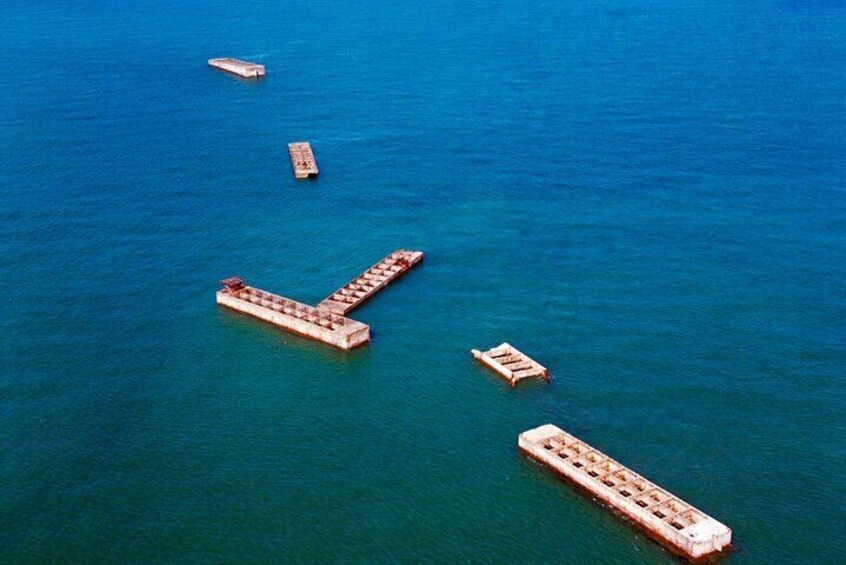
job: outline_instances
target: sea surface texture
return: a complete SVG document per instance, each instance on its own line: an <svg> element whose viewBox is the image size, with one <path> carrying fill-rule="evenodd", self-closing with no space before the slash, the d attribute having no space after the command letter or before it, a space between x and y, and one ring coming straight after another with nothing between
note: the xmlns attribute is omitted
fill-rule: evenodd
<svg viewBox="0 0 846 565"><path fill-rule="evenodd" d="M728 563L843 563L846 485L846 4L841 1L387 1L5 1L0 27L0 274L0 560L5 563L673 563L670 554L517 452L517 434L544 423L556 423L732 527L736 543ZM218 280L236 274L261 288L312 304L400 246L425 250L425 262L350 316L372 326L371 346L346 354L215 306ZM470 348L487 349L507 340L552 370L553 383L524 382L516 389L472 361ZM208 57L235 56L267 65L267 78L250 83L207 67ZM321 172L315 181L294 181L286 145L299 140L311 141Z"/></svg>

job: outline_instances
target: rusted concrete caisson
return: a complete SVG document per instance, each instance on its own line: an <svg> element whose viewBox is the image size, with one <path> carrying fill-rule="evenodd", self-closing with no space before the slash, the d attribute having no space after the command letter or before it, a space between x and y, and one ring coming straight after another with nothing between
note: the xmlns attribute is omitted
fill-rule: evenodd
<svg viewBox="0 0 846 565"><path fill-rule="evenodd" d="M239 60L230 58L216 58L208 60L208 64L213 67L236 75L245 78L259 78L265 76L266 72L265 67L262 65Z"/></svg>
<svg viewBox="0 0 846 565"><path fill-rule="evenodd" d="M634 472L587 444L550 423L520 434L518 442L521 450L538 461L548 466L578 487L612 508L670 550L692 561L701 561L727 550L731 545L732 533L728 527Z"/></svg>
<svg viewBox="0 0 846 565"><path fill-rule="evenodd" d="M548 369L507 343L502 344L485 352L474 349L470 351L475 359L487 366L509 381L512 386L516 386L519 381L526 378L537 377L549 381L550 377Z"/></svg>
<svg viewBox="0 0 846 565"><path fill-rule="evenodd" d="M317 308L344 315L356 308L372 296L408 271L422 260L424 255L422 251L417 251L400 249L392 253L373 266L318 304Z"/></svg>
<svg viewBox="0 0 846 565"><path fill-rule="evenodd" d="M289 153L294 171L295 178L300 179L304 179L318 176L319 172L311 146L308 142L294 142L288 144Z"/></svg>
<svg viewBox="0 0 846 565"><path fill-rule="evenodd" d="M232 277L221 281L223 289L216 291L216 303L271 323L288 331L320 341L344 350L349 350L365 344L370 340L369 326L351 319L248 286L239 277Z"/></svg>

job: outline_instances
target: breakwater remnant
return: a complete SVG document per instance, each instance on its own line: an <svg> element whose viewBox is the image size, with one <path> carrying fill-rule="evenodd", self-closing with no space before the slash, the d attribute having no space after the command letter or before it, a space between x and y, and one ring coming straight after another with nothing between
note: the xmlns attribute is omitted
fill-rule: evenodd
<svg viewBox="0 0 846 565"><path fill-rule="evenodd" d="M214 58L208 60L208 64L212 67L234 74L243 78L259 78L265 76L266 72L265 67L262 65L230 58Z"/></svg>
<svg viewBox="0 0 846 565"><path fill-rule="evenodd" d="M323 342L343 350L349 350L370 342L369 326L360 322L249 286L240 277L231 277L221 281L223 288L217 291L216 296L217 303L242 313L261 319L287 331Z"/></svg>
<svg viewBox="0 0 846 565"><path fill-rule="evenodd" d="M423 253L419 251L398 250L389 255L351 283L344 287L339 292L349 288L353 293L350 302L332 300L330 305L325 300L316 307L302 303L246 285L241 277L231 277L221 281L222 288L216 292L216 300L218 304L271 323L287 331L317 340L344 350L350 350L370 342L370 328L366 324L347 318L344 314L368 298L422 260ZM368 285L354 283L360 279L370 281ZM361 279L370 273L375 278Z"/></svg>
<svg viewBox="0 0 846 565"><path fill-rule="evenodd" d="M612 509L671 551L691 561L700 561L714 556L728 549L731 543L732 533L728 527L599 451L552 424L548 424L519 434L518 447L530 457L547 466L573 484Z"/></svg>
<svg viewBox="0 0 846 565"><path fill-rule="evenodd" d="M315 177L320 173L311 147L308 142L294 142L288 144L289 153L296 179L303 179Z"/></svg>
<svg viewBox="0 0 846 565"><path fill-rule="evenodd" d="M422 261L424 254L420 251L399 249L387 256L325 299L316 306L320 309L327 310L341 315L345 315L357 307Z"/></svg>
<svg viewBox="0 0 846 565"><path fill-rule="evenodd" d="M506 379L514 386L523 379L535 377L549 381L550 377L548 369L507 343L502 344L485 352L474 349L470 351L476 360L487 366Z"/></svg>

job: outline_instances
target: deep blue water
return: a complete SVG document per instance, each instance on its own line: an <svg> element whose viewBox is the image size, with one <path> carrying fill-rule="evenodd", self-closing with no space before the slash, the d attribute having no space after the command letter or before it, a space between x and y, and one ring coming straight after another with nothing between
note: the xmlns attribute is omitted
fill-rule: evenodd
<svg viewBox="0 0 846 565"><path fill-rule="evenodd" d="M0 309L0 552L2 562L239 563L272 562L671 563L666 552L516 453L517 433L549 421L569 430L729 525L734 530L736 563L839 563L845 561L846 411L846 3L834 1L389 2L30 2L7 0L0 28L0 269L6 285ZM262 288L313 304L398 246L423 249L426 263L351 316L372 326L373 343L355 354L342 354L215 307L217 280L236 273ZM468 351L508 340L551 368L556 381L511 388L473 363ZM244 82L207 68L206 58L230 55L263 63L270 74L260 82ZM294 182L285 144L311 140L322 172L315 182Z"/></svg>

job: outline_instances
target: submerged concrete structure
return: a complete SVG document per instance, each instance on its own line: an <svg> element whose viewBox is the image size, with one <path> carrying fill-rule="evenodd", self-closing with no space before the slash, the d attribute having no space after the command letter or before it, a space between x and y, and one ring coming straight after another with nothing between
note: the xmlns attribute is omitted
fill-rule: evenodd
<svg viewBox="0 0 846 565"><path fill-rule="evenodd" d="M236 75L245 78L259 78L265 76L266 72L265 67L262 65L239 60L230 58L216 58L208 60L208 64L213 67Z"/></svg>
<svg viewBox="0 0 846 565"><path fill-rule="evenodd" d="M239 277L232 277L221 281L223 289L217 291L216 296L217 303L237 311L260 319L275 325L287 331L323 342L343 350L349 350L370 342L369 326L351 319L248 286Z"/></svg>
<svg viewBox="0 0 846 565"><path fill-rule="evenodd" d="M549 381L550 377L548 369L521 352L507 342L484 352L474 349L470 351L475 359L492 369L498 374L508 380L513 387L521 380L533 377L537 377Z"/></svg>
<svg viewBox="0 0 846 565"><path fill-rule="evenodd" d="M534 459L542 463L617 512L671 551L692 561L701 561L727 550L731 544L732 532L728 527L634 472L596 449L551 424L547 424L520 434L518 442L521 450Z"/></svg>
<svg viewBox="0 0 846 565"><path fill-rule="evenodd" d="M335 292L318 304L317 308L344 315L359 306L379 291L404 274L423 259L424 252L400 249L395 251Z"/></svg>
<svg viewBox="0 0 846 565"><path fill-rule="evenodd" d="M421 261L424 253L417 251L397 250L315 307L311 306L249 286L240 277L231 277L221 281L223 288L216 292L216 303L271 323L290 332L314 339L347 351L370 342L370 326L348 318L344 315Z"/></svg>
<svg viewBox="0 0 846 565"><path fill-rule="evenodd" d="M319 172L313 152L308 142L294 142L288 144L290 158L293 166L295 178L302 179L316 177Z"/></svg>

